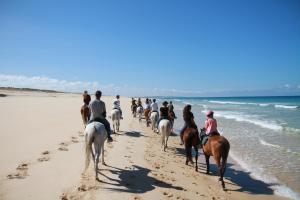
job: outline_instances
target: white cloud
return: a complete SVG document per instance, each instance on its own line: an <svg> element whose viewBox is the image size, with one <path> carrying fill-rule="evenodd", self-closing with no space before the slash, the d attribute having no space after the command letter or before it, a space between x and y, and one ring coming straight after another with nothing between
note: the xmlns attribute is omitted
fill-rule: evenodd
<svg viewBox="0 0 300 200"><path fill-rule="evenodd" d="M100 88L104 88L106 91L110 91L111 92L116 90L116 86L115 88L114 85L102 85L97 82L98 81L93 82L73 81L60 80L43 76L32 76L32 77L20 75L12 75L0 74L0 86L7 87L33 88L40 89L45 89L61 91L70 92L82 92L83 90L87 90L94 91Z"/></svg>
<svg viewBox="0 0 300 200"><path fill-rule="evenodd" d="M169 89L156 88L152 89L125 85L119 86L112 84L101 84L96 81L91 82L77 81L72 81L60 80L52 78L45 76L34 76L14 75L0 74L0 86L5 87L33 88L38 89L44 89L61 91L68 92L81 92L87 90L92 93L97 90L101 90L104 95L112 95L119 94L129 96L177 96L175 95L182 96L199 95L203 93L200 91L185 90Z"/></svg>
<svg viewBox="0 0 300 200"><path fill-rule="evenodd" d="M300 89L300 85L294 85L286 84L282 87L270 89L248 90L246 89L241 91L231 90L217 90L216 88L205 91L195 90L181 90L173 88L169 89L163 88L147 88L139 86L120 85L110 84L101 84L96 81L87 82L89 81L73 81L61 80L52 78L45 76L34 76L14 75L0 74L0 86L5 87L33 88L40 89L45 89L69 92L81 92L87 89L90 93L94 93L97 90L101 90L104 95L114 95L118 94L126 96L245 96L243 95L251 96L260 95L258 96L271 95L299 95Z"/></svg>

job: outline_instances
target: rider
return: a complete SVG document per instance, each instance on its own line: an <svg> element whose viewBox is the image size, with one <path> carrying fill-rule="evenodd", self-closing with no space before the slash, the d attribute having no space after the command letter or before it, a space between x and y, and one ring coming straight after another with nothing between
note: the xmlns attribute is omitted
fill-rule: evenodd
<svg viewBox="0 0 300 200"><path fill-rule="evenodd" d="M133 97L131 102L132 102L131 108L132 112L132 115L136 110L137 104L136 106L136 101Z"/></svg>
<svg viewBox="0 0 300 200"><path fill-rule="evenodd" d="M190 106L189 104L184 107L183 112L184 126L182 128L180 132L181 143L179 144L182 145L183 143L183 135L184 131L188 128L195 128L197 131L197 126L194 120L194 116L192 112L191 111L191 107L192 109L191 104Z"/></svg>
<svg viewBox="0 0 300 200"><path fill-rule="evenodd" d="M209 136L217 134L218 135L219 133L217 129L217 122L215 118L213 117L214 113L213 111L208 111L206 115L207 116L207 120L206 120L204 129L206 133L206 135L210 135Z"/></svg>
<svg viewBox="0 0 300 200"><path fill-rule="evenodd" d="M156 99L153 99L153 103L150 105L151 109L151 112L157 112L158 114L158 104L156 103Z"/></svg>
<svg viewBox="0 0 300 200"><path fill-rule="evenodd" d="M102 92L98 90L95 94L96 98L96 99L91 102L89 106L90 107L91 115L91 119L89 122L97 121L103 124L104 125L108 135L108 142L112 142L113 140L111 136L111 134L110 123L107 121L106 116L106 109L105 104L104 102L100 100L102 93Z"/></svg>
<svg viewBox="0 0 300 200"><path fill-rule="evenodd" d="M122 111L120 105L120 99L119 101L120 97L119 95L116 95L116 99L113 100L113 109L116 109L120 111L120 118L123 119L122 115Z"/></svg>
<svg viewBox="0 0 300 200"><path fill-rule="evenodd" d="M158 121L158 125L159 123L162 119L168 119L169 121L169 113L168 102L166 101L164 101L162 105L163 105L160 109L160 117Z"/></svg>
<svg viewBox="0 0 300 200"><path fill-rule="evenodd" d="M85 105L89 105L89 104L91 100L91 98L87 91L84 91L83 96L83 101Z"/></svg>
<svg viewBox="0 0 300 200"><path fill-rule="evenodd" d="M172 113L173 113L174 117L175 120L177 118L174 111L174 107L172 103L172 101L170 101L168 108L169 108L169 112Z"/></svg>
<svg viewBox="0 0 300 200"><path fill-rule="evenodd" d="M137 103L138 107L141 106L142 108L142 105L141 98L138 98L138 102Z"/></svg>

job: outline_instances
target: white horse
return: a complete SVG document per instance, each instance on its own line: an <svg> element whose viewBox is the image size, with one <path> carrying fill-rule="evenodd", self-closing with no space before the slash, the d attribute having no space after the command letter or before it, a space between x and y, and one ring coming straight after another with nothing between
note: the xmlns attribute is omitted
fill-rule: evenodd
<svg viewBox="0 0 300 200"><path fill-rule="evenodd" d="M167 142L169 137L171 133L172 126L170 121L166 119L162 119L159 124L159 131L161 135L161 140L164 152L167 147Z"/></svg>
<svg viewBox="0 0 300 200"><path fill-rule="evenodd" d="M158 118L158 112L152 112L150 116L151 123L151 127L154 132L158 131L157 128L158 130L157 126Z"/></svg>
<svg viewBox="0 0 300 200"><path fill-rule="evenodd" d="M143 107L142 106L138 106L137 109L137 113L139 120L139 122L141 122L143 113Z"/></svg>
<svg viewBox="0 0 300 200"><path fill-rule="evenodd" d="M119 132L120 122L121 114L119 110L117 109L113 109L111 112L111 117L113 125L113 130L115 134L117 132L115 131Z"/></svg>
<svg viewBox="0 0 300 200"><path fill-rule="evenodd" d="M102 164L105 165L104 158L104 143L107 138L107 133L105 127L102 123L95 121L87 125L84 132L85 134L85 145L86 153L85 158L86 156L85 165L85 171L86 171L89 165L90 161L90 156L92 155L94 161L95 173L95 177L98 181L98 168L99 158L102 151ZM94 144L94 151L93 153L92 144Z"/></svg>

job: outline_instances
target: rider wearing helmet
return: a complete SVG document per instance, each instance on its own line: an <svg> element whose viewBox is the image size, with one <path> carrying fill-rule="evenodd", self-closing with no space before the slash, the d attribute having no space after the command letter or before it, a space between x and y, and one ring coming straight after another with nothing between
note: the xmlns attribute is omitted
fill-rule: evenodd
<svg viewBox="0 0 300 200"><path fill-rule="evenodd" d="M84 91L83 96L83 100L84 104L88 106L91 100L91 98L87 91Z"/></svg>
<svg viewBox="0 0 300 200"><path fill-rule="evenodd" d="M215 118L214 120L213 114L214 116L214 112L212 111L208 111L206 115L207 116L207 120L206 120L204 129L206 133L206 135L212 135L219 134L218 130L217 129L217 122Z"/></svg>

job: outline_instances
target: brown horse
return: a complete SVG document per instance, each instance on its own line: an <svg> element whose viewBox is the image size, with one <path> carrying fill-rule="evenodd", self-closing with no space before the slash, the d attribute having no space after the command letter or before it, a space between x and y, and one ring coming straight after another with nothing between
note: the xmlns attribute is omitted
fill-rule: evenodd
<svg viewBox="0 0 300 200"><path fill-rule="evenodd" d="M81 110L80 110L84 126L85 127L86 127L88 120L89 122L90 116L90 110L88 105L86 104L84 104L81 108Z"/></svg>
<svg viewBox="0 0 300 200"><path fill-rule="evenodd" d="M209 160L210 156L213 156L216 163L218 167L219 173L220 178L219 179L222 183L223 190L225 190L225 184L223 178L226 169L226 165L229 152L230 148L230 144L226 138L217 133L210 136L206 144L203 145L203 152L205 156L206 160L207 169L206 173L209 174L210 167L209 164ZM201 131L201 135L205 134L203 128Z"/></svg>
<svg viewBox="0 0 300 200"><path fill-rule="evenodd" d="M144 115L146 122L147 127L149 127L150 121L149 112L150 114L150 109L145 109L144 111Z"/></svg>
<svg viewBox="0 0 300 200"><path fill-rule="evenodd" d="M191 128L187 127L183 134L183 140L185 145L186 157L186 165L188 165L189 160L193 165L194 163L192 157L192 148L193 146L196 154L195 156L196 162L196 166L195 170L198 171L198 163L197 165L198 157L198 149L200 142L199 136L198 134L198 130L194 128Z"/></svg>

